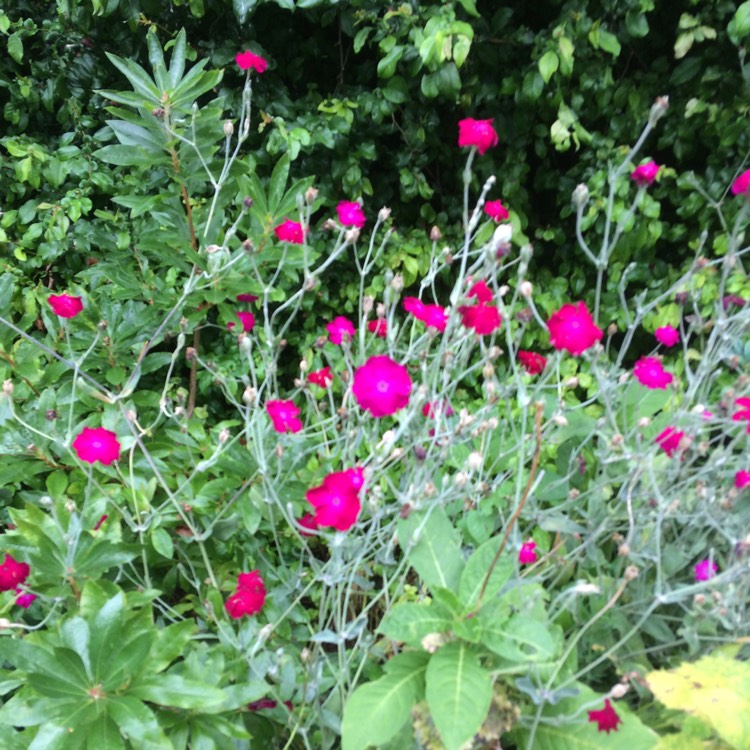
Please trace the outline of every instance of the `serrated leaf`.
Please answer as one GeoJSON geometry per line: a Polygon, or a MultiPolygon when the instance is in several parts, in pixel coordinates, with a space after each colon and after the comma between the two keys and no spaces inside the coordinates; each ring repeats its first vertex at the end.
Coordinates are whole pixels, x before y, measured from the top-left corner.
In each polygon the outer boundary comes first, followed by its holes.
{"type": "Polygon", "coordinates": [[[439,649],[430,659],[425,676],[425,693],[431,716],[439,732],[447,750],[460,750],[461,746],[475,734],[486,718],[492,698],[492,682],[489,672],[480,666],[478,658],[466,645],[455,641],[439,649]]]}

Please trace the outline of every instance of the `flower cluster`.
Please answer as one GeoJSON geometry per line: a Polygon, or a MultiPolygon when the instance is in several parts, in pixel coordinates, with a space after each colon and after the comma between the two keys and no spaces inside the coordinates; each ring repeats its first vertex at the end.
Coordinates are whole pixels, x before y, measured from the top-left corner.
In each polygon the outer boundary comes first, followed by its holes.
{"type": "Polygon", "coordinates": [[[340,531],[346,531],[354,525],[361,510],[360,495],[364,482],[364,474],[362,468],[355,468],[331,473],[326,476],[322,484],[307,491],[306,499],[314,507],[314,516],[309,528],[330,527],[340,531]]]}
{"type": "Polygon", "coordinates": [[[437,304],[426,304],[417,298],[413,297],[406,297],[403,302],[404,309],[426,325],[435,329],[440,332],[444,332],[447,324],[448,315],[443,307],[437,304]]]}
{"type": "Polygon", "coordinates": [[[10,554],[6,553],[4,561],[0,566],[0,591],[15,591],[17,595],[15,600],[15,604],[25,609],[29,607],[33,601],[37,598],[35,594],[23,591],[21,587],[27,579],[30,573],[30,569],[28,564],[16,560],[10,554]]]}
{"type": "Polygon", "coordinates": [[[258,569],[256,569],[248,573],[239,573],[235,593],[228,597],[225,604],[226,609],[231,618],[238,619],[246,615],[251,616],[260,612],[264,605],[267,593],[263,580],[258,569]]]}

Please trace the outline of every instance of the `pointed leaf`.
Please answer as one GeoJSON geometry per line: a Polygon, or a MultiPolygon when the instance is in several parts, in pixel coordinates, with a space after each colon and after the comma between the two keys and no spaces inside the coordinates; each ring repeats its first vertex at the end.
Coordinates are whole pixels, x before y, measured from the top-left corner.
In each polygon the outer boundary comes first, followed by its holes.
{"type": "Polygon", "coordinates": [[[546,626],[539,622],[522,615],[516,615],[506,622],[501,621],[483,624],[480,639],[482,643],[495,653],[508,660],[523,663],[539,661],[549,661],[555,658],[557,649],[555,641],[546,626]]]}
{"type": "Polygon", "coordinates": [[[163,51],[155,30],[154,26],[151,26],[147,33],[147,43],[150,63],[154,73],[154,77],[158,87],[162,93],[166,92],[168,88],[168,83],[166,66],[163,51]]]}
{"type": "Polygon", "coordinates": [[[149,659],[150,652],[156,639],[156,634],[153,630],[140,633],[128,641],[115,653],[111,654],[110,661],[103,666],[102,681],[106,691],[112,691],[118,689],[123,683],[127,683],[142,673],[147,667],[153,671],[153,664],[149,659]]]}
{"type": "Polygon", "coordinates": [[[420,646],[422,639],[428,634],[444,632],[448,630],[452,620],[434,606],[414,603],[399,603],[391,610],[380,623],[378,631],[390,639],[405,642],[411,645],[420,646]]]}
{"type": "Polygon", "coordinates": [[[285,191],[290,165],[290,159],[289,155],[285,153],[278,161],[273,170],[270,180],[268,192],[268,204],[269,212],[274,215],[285,191]]]}
{"type": "Polygon", "coordinates": [[[104,676],[110,667],[110,660],[116,645],[121,644],[122,634],[122,615],[124,603],[124,594],[121,592],[107,601],[96,614],[90,627],[90,654],[92,671],[96,682],[104,682],[104,676]]]}
{"type": "Polygon", "coordinates": [[[135,91],[143,96],[152,104],[160,105],[160,93],[154,82],[142,67],[130,60],[125,59],[108,52],[105,53],[110,61],[127,79],[135,91]]]}
{"type": "Polygon", "coordinates": [[[174,750],[172,745],[163,732],[151,710],[134,697],[125,695],[109,699],[107,704],[109,716],[114,720],[124,735],[132,741],[132,745],[140,750],[174,750]]]}
{"type": "Polygon", "coordinates": [[[90,636],[88,623],[82,617],[74,617],[62,623],[61,630],[64,644],[79,656],[84,666],[88,680],[92,680],[89,646],[90,636]]]}
{"type": "Polygon", "coordinates": [[[108,716],[104,715],[88,726],[86,730],[89,750],[125,750],[125,744],[117,726],[108,716]]]}
{"type": "MultiPolygon", "coordinates": [[[[496,537],[485,542],[471,555],[461,576],[459,587],[459,595],[462,603],[467,609],[477,605],[480,591],[488,571],[502,541],[502,537],[496,537]]],[[[484,593],[483,602],[487,602],[496,595],[510,578],[515,568],[513,560],[507,553],[503,553],[493,570],[484,593]]]]}
{"type": "Polygon", "coordinates": [[[183,27],[177,35],[172,50],[172,55],[170,60],[169,75],[170,82],[172,89],[177,87],[184,73],[186,54],[186,33],[183,27]]]}
{"type": "Polygon", "coordinates": [[[130,688],[129,694],[146,701],[160,705],[179,708],[196,709],[209,705],[222,703],[226,697],[222,690],[202,682],[187,679],[177,674],[159,674],[143,678],[130,688]]]}

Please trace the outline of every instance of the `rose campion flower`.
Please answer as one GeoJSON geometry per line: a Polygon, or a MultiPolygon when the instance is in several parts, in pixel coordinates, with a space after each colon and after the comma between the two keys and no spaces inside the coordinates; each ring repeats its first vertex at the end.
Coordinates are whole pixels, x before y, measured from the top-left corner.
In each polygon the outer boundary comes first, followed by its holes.
{"type": "Polygon", "coordinates": [[[239,53],[235,56],[235,61],[242,71],[252,69],[261,75],[267,68],[268,62],[262,57],[253,53],[249,49],[239,53]]]}
{"type": "Polygon", "coordinates": [[[709,580],[715,576],[718,571],[718,566],[712,561],[708,559],[705,559],[696,564],[694,568],[694,577],[696,582],[709,580]]]}
{"type": "Polygon", "coordinates": [[[731,186],[731,191],[733,195],[743,195],[747,193],[750,188],[750,170],[746,170],[734,180],[731,186]]]}
{"type": "Polygon", "coordinates": [[[83,431],[73,441],[72,446],[78,457],[82,461],[93,464],[97,461],[105,465],[110,465],[118,459],[121,448],[115,433],[104,428],[94,428],[84,427],[83,431]]]}
{"type": "Polygon", "coordinates": [[[391,415],[405,407],[408,403],[412,388],[412,382],[406,367],[399,364],[386,355],[371,356],[365,364],[359,367],[354,373],[352,389],[356,400],[360,407],[370,412],[374,417],[378,418],[391,415]]]}
{"type": "Polygon", "coordinates": [[[241,293],[236,296],[236,300],[239,302],[246,302],[251,303],[256,301],[259,299],[256,295],[248,293],[241,293]]]}
{"type": "Polygon", "coordinates": [[[603,336],[603,331],[595,325],[594,321],[584,302],[580,301],[574,304],[566,304],[552,315],[547,323],[550,334],[550,343],[556,350],[565,350],[574,356],[578,356],[601,340],[603,336]]]}
{"type": "Polygon", "coordinates": [[[481,303],[471,306],[459,306],[458,311],[462,317],[462,323],[465,327],[473,329],[478,335],[488,335],[499,329],[502,323],[502,317],[497,307],[481,303]]]}
{"type": "Polygon", "coordinates": [[[336,206],[339,222],[344,226],[354,226],[358,228],[365,227],[366,219],[361,205],[357,202],[342,201],[336,206]]]}
{"type": "Polygon", "coordinates": [[[739,407],[740,410],[734,413],[732,417],[732,421],[746,421],[750,420],[750,398],[746,397],[740,397],[735,400],[735,407],[739,407]]]}
{"type": "Polygon", "coordinates": [[[383,318],[379,318],[368,321],[367,326],[368,331],[378,337],[385,338],[387,337],[388,325],[387,320],[383,318]]]}
{"type": "Polygon", "coordinates": [[[734,479],[734,486],[738,489],[743,489],[749,485],[750,485],[750,471],[742,470],[736,472],[734,479]]]}
{"type": "Polygon", "coordinates": [[[404,299],[403,305],[405,310],[413,315],[417,319],[423,322],[428,326],[436,329],[440,332],[444,332],[447,324],[448,316],[443,307],[436,304],[426,304],[417,298],[413,297],[408,297],[404,299]]]}
{"type": "Polygon", "coordinates": [[[593,710],[588,712],[589,716],[588,721],[597,724],[598,732],[606,731],[608,735],[611,730],[617,731],[618,725],[623,722],[616,712],[609,699],[605,699],[605,707],[601,710],[593,710]]]}
{"type": "Polygon", "coordinates": [[[6,553],[4,561],[0,566],[0,591],[9,591],[16,590],[19,585],[25,583],[30,573],[30,568],[28,564],[16,560],[10,554],[6,553]]]}
{"type": "Polygon", "coordinates": [[[323,388],[328,388],[332,383],[334,378],[333,377],[332,371],[330,366],[326,366],[316,371],[309,372],[306,379],[311,383],[319,386],[323,388]]]}
{"type": "Polygon", "coordinates": [[[340,345],[344,342],[345,338],[347,342],[351,340],[355,332],[355,325],[349,320],[342,316],[338,316],[332,321],[328,323],[326,327],[329,333],[329,339],[333,344],[340,345]]]}
{"type": "Polygon", "coordinates": [[[238,619],[246,615],[251,616],[260,612],[264,605],[267,592],[258,568],[248,573],[239,574],[235,593],[228,598],[224,606],[231,618],[238,619]]]}
{"type": "Polygon", "coordinates": [[[240,321],[244,332],[249,332],[253,330],[255,323],[255,315],[251,312],[244,311],[240,311],[236,313],[236,314],[240,321]]]}
{"type": "Polygon", "coordinates": [[[544,356],[535,352],[519,350],[517,357],[523,368],[531,375],[535,375],[539,374],[544,370],[547,361],[544,356]]]}
{"type": "Polygon", "coordinates": [[[509,219],[509,212],[499,199],[494,201],[486,201],[484,205],[484,213],[488,215],[492,219],[497,222],[509,219]]]}
{"type": "Polygon", "coordinates": [[[49,295],[48,301],[54,313],[60,317],[69,319],[73,318],[83,310],[82,298],[66,294],[60,295],[49,295]]]}
{"type": "Polygon", "coordinates": [[[18,594],[15,600],[15,605],[20,607],[24,609],[28,609],[37,597],[35,594],[28,592],[22,592],[19,588],[15,589],[18,594]]]}
{"type": "Polygon", "coordinates": [[[300,532],[301,536],[310,537],[314,536],[313,532],[318,530],[319,526],[314,514],[308,512],[298,519],[298,524],[302,529],[306,529],[309,531],[302,530],[300,532]]]}
{"type": "Polygon", "coordinates": [[[285,218],[283,222],[274,229],[274,233],[279,241],[294,244],[303,244],[306,236],[309,230],[305,228],[298,222],[285,218]]]}
{"type": "Polygon", "coordinates": [[[536,541],[528,541],[521,546],[518,556],[518,560],[520,564],[531,564],[537,562],[538,556],[535,550],[536,545],[536,541]]]}
{"type": "Polygon", "coordinates": [[[266,403],[266,410],[272,421],[274,429],[281,434],[286,432],[297,433],[303,429],[303,424],[298,418],[300,410],[292,400],[271,400],[266,403]]]}
{"type": "Polygon", "coordinates": [[[422,408],[422,413],[426,418],[435,419],[438,415],[447,416],[451,416],[455,413],[452,407],[447,401],[439,401],[435,402],[426,402],[422,408]]]}
{"type": "Polygon", "coordinates": [[[482,156],[489,148],[495,147],[498,143],[498,136],[493,126],[493,119],[481,120],[476,120],[472,118],[466,118],[458,122],[459,131],[458,142],[458,147],[476,147],[482,156]]]}
{"type": "Polygon", "coordinates": [[[661,167],[651,160],[646,163],[639,166],[631,173],[631,179],[639,186],[648,186],[653,183],[661,167]]]}
{"type": "Polygon", "coordinates": [[[722,304],[725,311],[731,306],[743,307],[746,303],[745,299],[737,295],[727,295],[722,298],[722,304]]]}
{"type": "Polygon", "coordinates": [[[680,336],[678,330],[671,326],[664,326],[656,329],[654,333],[655,337],[660,344],[669,347],[676,345],[680,340],[680,336]]]}
{"type": "Polygon", "coordinates": [[[364,474],[361,467],[328,474],[324,479],[322,484],[307,491],[306,498],[315,510],[314,519],[316,524],[321,527],[332,527],[339,531],[347,531],[354,525],[361,510],[360,493],[364,483],[364,474]]]}
{"type": "Polygon", "coordinates": [[[641,384],[650,389],[666,389],[673,381],[673,375],[665,370],[660,360],[655,357],[642,357],[635,363],[633,371],[635,377],[641,384]]]}
{"type": "Polygon", "coordinates": [[[670,458],[673,457],[680,447],[681,440],[685,437],[685,433],[676,429],[675,427],[669,426],[655,438],[655,441],[670,458]]]}
{"type": "Polygon", "coordinates": [[[477,302],[482,303],[486,303],[491,302],[494,298],[494,294],[483,279],[473,284],[469,289],[467,293],[467,298],[475,297],[477,302]]]}

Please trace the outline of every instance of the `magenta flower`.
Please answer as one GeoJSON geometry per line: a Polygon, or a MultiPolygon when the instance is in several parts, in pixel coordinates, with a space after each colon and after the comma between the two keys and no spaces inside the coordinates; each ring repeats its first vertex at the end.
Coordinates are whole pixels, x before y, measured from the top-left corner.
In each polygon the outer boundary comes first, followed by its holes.
{"type": "Polygon", "coordinates": [[[376,335],[377,337],[386,338],[387,336],[388,327],[387,320],[383,318],[379,318],[368,321],[367,326],[368,331],[376,335]]]}
{"type": "Polygon", "coordinates": [[[509,213],[506,207],[505,208],[500,199],[493,201],[486,201],[484,205],[484,213],[497,222],[509,219],[509,213]]]}
{"type": "Polygon", "coordinates": [[[750,485],[750,471],[740,470],[736,472],[734,479],[734,486],[738,489],[743,489],[749,485],[750,485]]]}
{"type": "Polygon", "coordinates": [[[634,375],[639,382],[646,387],[652,389],[665,389],[673,382],[673,375],[665,370],[660,360],[655,357],[642,357],[635,363],[633,371],[634,375]]]}
{"type": "Polygon", "coordinates": [[[235,60],[236,64],[243,70],[247,70],[252,69],[261,75],[267,68],[268,62],[262,57],[253,53],[247,50],[236,55],[235,60]]]}
{"type": "Polygon", "coordinates": [[[241,293],[236,296],[237,301],[242,302],[246,302],[250,303],[254,302],[258,300],[258,296],[248,293],[241,293]]]}
{"type": "Polygon", "coordinates": [[[671,459],[678,450],[681,442],[685,436],[684,432],[678,430],[674,427],[670,426],[660,433],[654,440],[671,459]]]}
{"type": "Polygon", "coordinates": [[[319,526],[314,514],[308,513],[302,516],[297,522],[302,528],[308,531],[303,530],[299,531],[302,536],[309,537],[314,536],[313,532],[318,530],[319,526]]]}
{"type": "Polygon", "coordinates": [[[537,562],[538,556],[536,552],[535,553],[536,541],[531,540],[521,545],[521,547],[518,556],[518,560],[520,564],[531,564],[537,562]]]}
{"type": "Polygon", "coordinates": [[[332,383],[334,378],[333,377],[332,371],[330,366],[326,366],[319,370],[309,372],[307,376],[308,381],[323,388],[328,388],[332,383]]]}
{"type": "Polygon", "coordinates": [[[725,311],[731,306],[743,307],[746,303],[745,299],[737,295],[727,295],[722,298],[722,304],[725,311]]]}
{"type": "Polygon", "coordinates": [[[328,474],[324,479],[323,484],[307,491],[306,498],[315,510],[314,520],[319,527],[332,527],[340,531],[346,531],[354,525],[361,510],[360,493],[364,483],[364,475],[361,467],[328,474]]]}
{"type": "Polygon", "coordinates": [[[731,191],[733,195],[743,195],[747,193],[750,188],[750,170],[746,170],[734,180],[731,186],[731,191]]]}
{"type": "Polygon", "coordinates": [[[14,604],[24,609],[28,609],[37,597],[35,594],[28,592],[23,592],[20,588],[16,588],[17,595],[14,604]]]}
{"type": "Polygon", "coordinates": [[[7,591],[16,590],[19,585],[24,583],[30,574],[30,569],[28,564],[15,560],[10,554],[6,553],[4,561],[0,566],[0,591],[7,591]]]}
{"type": "Polygon", "coordinates": [[[365,227],[366,219],[361,205],[357,202],[341,201],[336,208],[338,214],[339,222],[344,226],[354,226],[360,228],[365,227]]]}
{"type": "Polygon", "coordinates": [[[478,303],[490,303],[494,298],[494,294],[483,279],[473,284],[469,289],[467,293],[467,298],[475,297],[478,303]]]}
{"type": "MultiPolygon", "coordinates": [[[[750,398],[746,397],[740,397],[735,400],[735,407],[739,407],[740,410],[734,413],[732,417],[733,421],[750,421],[750,398]]],[[[748,426],[750,429],[750,424],[748,426]]]]}
{"type": "Polygon", "coordinates": [[[540,374],[544,370],[547,361],[544,356],[535,352],[519,350],[517,356],[518,359],[522,366],[529,374],[534,375],[540,374]]]}
{"type": "Polygon", "coordinates": [[[598,732],[606,731],[608,735],[611,730],[617,731],[618,725],[623,722],[616,712],[609,699],[605,699],[605,707],[601,710],[593,710],[588,712],[589,717],[588,721],[592,723],[597,723],[598,732]]]}
{"type": "Polygon", "coordinates": [[[444,332],[447,324],[448,315],[442,306],[435,304],[424,304],[420,299],[413,297],[406,297],[403,302],[404,309],[426,325],[434,328],[440,332],[444,332]]]}
{"type": "Polygon", "coordinates": [[[298,418],[300,410],[292,400],[271,400],[266,403],[266,410],[272,421],[274,429],[280,433],[290,432],[291,433],[297,433],[303,429],[303,424],[298,418]]]}
{"type": "Polygon", "coordinates": [[[238,619],[246,615],[251,616],[260,612],[264,605],[267,593],[264,583],[258,569],[248,572],[239,574],[235,593],[228,598],[224,606],[231,618],[238,619]]]}
{"type": "Polygon", "coordinates": [[[655,337],[660,344],[669,347],[676,345],[680,340],[680,336],[678,330],[671,326],[664,326],[656,329],[654,333],[655,337]]]}
{"type": "Polygon", "coordinates": [[[118,459],[121,448],[115,433],[103,428],[94,428],[84,427],[83,431],[73,441],[72,446],[81,461],[93,464],[97,461],[105,465],[110,465],[118,459]]]}
{"type": "Polygon", "coordinates": [[[340,345],[345,341],[348,343],[354,335],[355,331],[354,324],[348,319],[342,316],[338,316],[332,321],[328,323],[326,327],[329,333],[329,340],[334,344],[340,345]]]}
{"type": "Polygon", "coordinates": [[[712,561],[708,559],[705,559],[696,564],[694,568],[694,573],[695,581],[706,581],[714,577],[718,571],[718,566],[712,561]]]}
{"type": "Polygon", "coordinates": [[[60,295],[49,295],[48,301],[54,313],[60,317],[69,319],[73,318],[81,312],[83,308],[82,298],[66,294],[60,295]]]}
{"type": "MultiPolygon", "coordinates": [[[[254,328],[255,322],[255,315],[251,312],[244,311],[240,311],[236,313],[236,314],[240,321],[244,332],[250,332],[254,328]]],[[[234,327],[234,323],[232,323],[227,325],[230,327],[234,327]]]]}
{"type": "Polygon", "coordinates": [[[462,317],[462,324],[466,327],[472,329],[479,335],[488,335],[499,329],[502,323],[502,317],[497,307],[481,303],[471,306],[459,306],[458,311],[462,317]]]}
{"type": "Polygon", "coordinates": [[[303,244],[306,236],[309,230],[305,228],[298,222],[285,218],[283,222],[274,229],[274,233],[279,241],[294,244],[303,244]]]}
{"type": "Polygon", "coordinates": [[[422,408],[422,413],[426,418],[435,419],[438,415],[447,416],[451,416],[455,413],[449,402],[445,401],[437,401],[435,402],[426,402],[422,408]]]}
{"type": "Polygon", "coordinates": [[[631,179],[639,186],[648,186],[653,183],[661,167],[651,160],[646,163],[639,166],[631,173],[631,179]]]}
{"type": "Polygon", "coordinates": [[[594,321],[584,302],[580,301],[574,304],[566,304],[551,316],[547,323],[550,334],[550,343],[556,350],[566,350],[574,356],[578,356],[601,340],[603,336],[603,331],[595,325],[594,321]]]}
{"type": "Polygon", "coordinates": [[[458,122],[459,131],[458,142],[458,147],[476,147],[482,156],[489,148],[495,147],[498,143],[498,136],[493,126],[493,119],[481,120],[476,120],[472,118],[466,118],[458,122]]]}
{"type": "Polygon", "coordinates": [[[397,363],[385,355],[371,356],[365,364],[361,366],[355,371],[353,379],[353,392],[356,400],[360,407],[369,411],[376,418],[391,415],[405,407],[408,403],[412,388],[412,382],[406,367],[397,363]]]}

